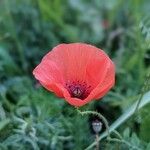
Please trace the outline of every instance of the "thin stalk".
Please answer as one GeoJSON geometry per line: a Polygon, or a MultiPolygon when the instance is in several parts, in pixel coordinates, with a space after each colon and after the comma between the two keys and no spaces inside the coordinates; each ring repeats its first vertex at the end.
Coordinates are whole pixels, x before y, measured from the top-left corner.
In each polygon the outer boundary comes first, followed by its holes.
{"type": "Polygon", "coordinates": [[[98,138],[99,140],[99,135],[97,133],[95,138],[96,144],[96,150],[99,150],[100,145],[99,147],[99,142],[98,138]]]}
{"type": "Polygon", "coordinates": [[[130,148],[134,149],[135,150],[141,150],[141,149],[135,146],[134,146],[128,142],[122,139],[121,140],[116,138],[111,138],[107,140],[111,142],[116,142],[121,143],[126,145],[130,148]]]}
{"type": "Polygon", "coordinates": [[[150,79],[150,70],[146,76],[146,79],[142,88],[141,93],[138,100],[137,105],[135,109],[135,113],[136,113],[138,109],[141,102],[143,96],[145,92],[146,92],[150,89],[149,85],[150,79]]]}

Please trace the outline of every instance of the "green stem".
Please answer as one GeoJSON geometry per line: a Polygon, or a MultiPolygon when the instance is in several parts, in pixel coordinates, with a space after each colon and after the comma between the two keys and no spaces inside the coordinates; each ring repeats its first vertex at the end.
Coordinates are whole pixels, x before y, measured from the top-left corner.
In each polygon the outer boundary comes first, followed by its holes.
{"type": "Polygon", "coordinates": [[[139,150],[139,148],[135,146],[134,146],[127,141],[125,141],[118,131],[115,130],[111,132],[114,133],[116,135],[117,135],[118,138],[112,138],[106,139],[110,142],[116,142],[124,144],[131,148],[136,149],[134,150],[139,150]]]}
{"type": "Polygon", "coordinates": [[[146,76],[146,79],[142,88],[141,93],[138,100],[137,105],[135,109],[135,114],[137,112],[140,104],[143,96],[145,92],[147,92],[149,89],[149,87],[148,88],[146,87],[150,85],[149,84],[150,76],[150,72],[149,70],[146,76]]]}
{"type": "Polygon", "coordinates": [[[138,148],[139,147],[134,146],[128,142],[122,139],[121,140],[116,138],[109,138],[108,141],[112,142],[116,142],[121,143],[126,145],[130,148],[134,149],[135,150],[142,150],[138,148]]]}
{"type": "Polygon", "coordinates": [[[98,138],[99,138],[98,134],[96,134],[96,139],[95,139],[97,144],[96,145],[96,150],[99,150],[100,146],[99,148],[99,142],[98,138]]]}

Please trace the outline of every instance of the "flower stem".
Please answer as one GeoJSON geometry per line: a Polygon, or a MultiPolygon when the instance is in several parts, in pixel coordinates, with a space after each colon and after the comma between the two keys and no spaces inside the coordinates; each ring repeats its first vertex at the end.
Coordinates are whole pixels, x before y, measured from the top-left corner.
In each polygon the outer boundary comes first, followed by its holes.
{"type": "Polygon", "coordinates": [[[99,136],[97,132],[96,136],[95,141],[96,139],[96,150],[99,150],[99,136]]]}

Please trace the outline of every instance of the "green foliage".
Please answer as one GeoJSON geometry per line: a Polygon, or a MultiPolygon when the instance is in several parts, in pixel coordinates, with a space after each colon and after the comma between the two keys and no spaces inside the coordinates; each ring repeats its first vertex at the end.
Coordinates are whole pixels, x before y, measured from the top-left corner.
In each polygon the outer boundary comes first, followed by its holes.
{"type": "Polygon", "coordinates": [[[103,139],[100,143],[101,149],[118,150],[134,149],[146,150],[150,150],[149,117],[149,105],[143,108],[129,119],[132,114],[127,108],[137,100],[139,96],[144,94],[150,90],[150,75],[149,77],[150,61],[149,32],[150,31],[149,14],[149,9],[150,5],[149,0],[140,1],[136,0],[131,1],[115,0],[102,1],[96,0],[91,1],[79,0],[1,0],[0,3],[0,150],[28,150],[50,150],[73,149],[78,150],[85,149],[94,141],[95,137],[91,129],[91,124],[95,117],[81,116],[77,113],[73,107],[68,104],[63,100],[58,98],[51,93],[42,88],[33,78],[32,73],[33,68],[40,62],[42,56],[58,43],[81,42],[91,43],[105,50],[115,62],[116,66],[116,84],[113,90],[104,97],[102,101],[94,101],[83,108],[83,110],[97,110],[107,118],[109,124],[117,122],[117,118],[123,113],[130,116],[124,122],[118,125],[118,134],[112,133],[110,140],[103,139]]]}
{"type": "Polygon", "coordinates": [[[141,120],[140,133],[140,137],[144,140],[148,142],[149,142],[150,136],[149,132],[148,132],[150,129],[149,125],[150,121],[149,117],[150,117],[149,113],[150,105],[148,105],[145,107],[146,108],[142,110],[141,113],[141,117],[140,122],[141,120]]]}

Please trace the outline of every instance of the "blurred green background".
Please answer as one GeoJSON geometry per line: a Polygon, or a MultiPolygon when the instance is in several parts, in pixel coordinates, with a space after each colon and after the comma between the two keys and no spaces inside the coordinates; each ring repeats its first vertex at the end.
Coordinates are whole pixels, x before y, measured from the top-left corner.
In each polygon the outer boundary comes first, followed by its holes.
{"type": "MultiPolygon", "coordinates": [[[[78,114],[75,109],[63,100],[57,98],[56,96],[42,88],[33,77],[32,71],[44,55],[55,46],[60,43],[83,42],[92,44],[104,50],[112,58],[116,65],[116,86],[104,97],[102,101],[94,101],[82,108],[82,110],[97,110],[105,116],[110,124],[114,122],[130,105],[136,101],[145,82],[143,94],[150,89],[150,77],[148,73],[150,66],[150,0],[55,0],[0,0],[0,150],[73,150],[82,150],[89,146],[94,141],[95,137],[91,127],[92,122],[97,118],[93,116],[82,116],[78,114]]],[[[150,104],[140,110],[137,115],[129,119],[117,129],[126,143],[109,142],[105,139],[100,142],[100,146],[101,150],[150,150],[150,104]]],[[[101,132],[105,131],[103,127],[101,132]]]]}

